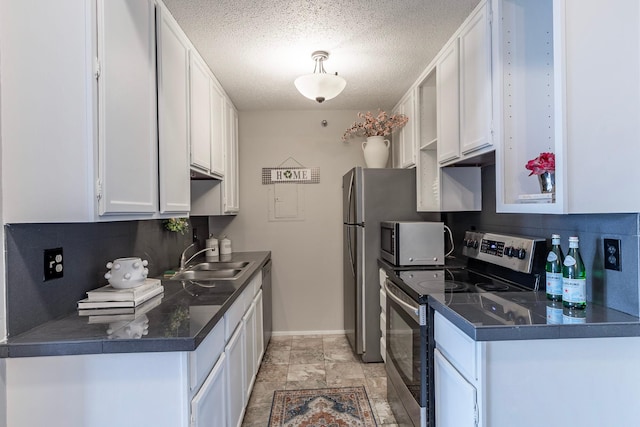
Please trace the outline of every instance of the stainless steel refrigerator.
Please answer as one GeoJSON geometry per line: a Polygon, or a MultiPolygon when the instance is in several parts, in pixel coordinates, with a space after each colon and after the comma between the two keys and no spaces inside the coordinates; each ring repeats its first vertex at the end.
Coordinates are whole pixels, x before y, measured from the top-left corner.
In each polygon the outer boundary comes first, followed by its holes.
{"type": "Polygon", "coordinates": [[[343,176],[343,265],[344,325],[347,337],[355,353],[361,356],[364,362],[382,362],[380,351],[380,290],[377,260],[379,256],[380,234],[380,220],[430,220],[440,218],[435,214],[422,215],[416,212],[416,180],[415,169],[406,169],[366,168],[356,167],[343,176]]]}

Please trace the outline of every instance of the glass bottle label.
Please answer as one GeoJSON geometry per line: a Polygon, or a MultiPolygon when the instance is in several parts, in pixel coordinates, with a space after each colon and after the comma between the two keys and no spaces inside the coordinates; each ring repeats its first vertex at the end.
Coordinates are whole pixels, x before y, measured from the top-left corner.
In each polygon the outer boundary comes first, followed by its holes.
{"type": "Polygon", "coordinates": [[[555,252],[551,251],[548,254],[547,258],[547,262],[555,262],[558,258],[558,257],[555,252]]]}
{"type": "Polygon", "coordinates": [[[576,260],[571,255],[567,255],[565,258],[564,263],[565,266],[571,266],[576,264],[576,260]]]}
{"type": "Polygon", "coordinates": [[[547,305],[546,310],[546,316],[547,324],[563,324],[563,311],[562,306],[558,307],[547,305]]]}
{"type": "Polygon", "coordinates": [[[563,295],[563,282],[562,273],[554,273],[546,272],[546,293],[553,295],[563,295]]]}
{"type": "Polygon", "coordinates": [[[572,303],[582,303],[586,302],[586,279],[575,279],[563,278],[563,300],[572,303]]]}

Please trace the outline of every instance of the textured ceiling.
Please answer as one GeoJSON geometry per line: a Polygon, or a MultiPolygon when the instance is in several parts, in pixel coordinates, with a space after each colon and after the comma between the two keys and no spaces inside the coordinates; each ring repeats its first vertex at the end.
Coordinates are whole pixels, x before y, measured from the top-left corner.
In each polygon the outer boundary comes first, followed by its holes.
{"type": "Polygon", "coordinates": [[[479,0],[182,0],[163,0],[169,9],[208,64],[239,110],[269,110],[390,108],[397,102],[477,4],[479,0]],[[337,72],[348,81],[346,88],[339,96],[320,105],[299,95],[293,83],[296,77],[313,72],[311,53],[316,50],[327,50],[330,55],[324,66],[328,73],[337,72]]]}

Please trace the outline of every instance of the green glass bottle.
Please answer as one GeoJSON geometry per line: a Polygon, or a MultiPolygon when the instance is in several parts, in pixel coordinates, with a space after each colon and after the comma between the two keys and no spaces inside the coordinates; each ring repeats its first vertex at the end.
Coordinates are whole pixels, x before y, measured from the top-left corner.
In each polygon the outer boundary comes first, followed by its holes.
{"type": "Polygon", "coordinates": [[[549,300],[556,301],[561,301],[563,292],[563,268],[564,256],[560,244],[560,235],[556,234],[552,234],[552,248],[548,254],[545,267],[546,275],[546,295],[549,300]]]}
{"type": "Polygon", "coordinates": [[[567,255],[564,260],[563,267],[563,305],[568,308],[581,309],[586,308],[586,270],[579,251],[579,241],[578,237],[569,237],[569,250],[567,255]]]}

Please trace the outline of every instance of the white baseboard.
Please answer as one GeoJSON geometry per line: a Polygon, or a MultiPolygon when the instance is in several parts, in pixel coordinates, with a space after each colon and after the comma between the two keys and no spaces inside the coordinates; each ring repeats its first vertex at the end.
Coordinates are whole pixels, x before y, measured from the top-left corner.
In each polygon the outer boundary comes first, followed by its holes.
{"type": "Polygon", "coordinates": [[[319,335],[345,335],[347,331],[343,330],[327,330],[323,331],[272,331],[272,336],[298,336],[319,335]]]}

